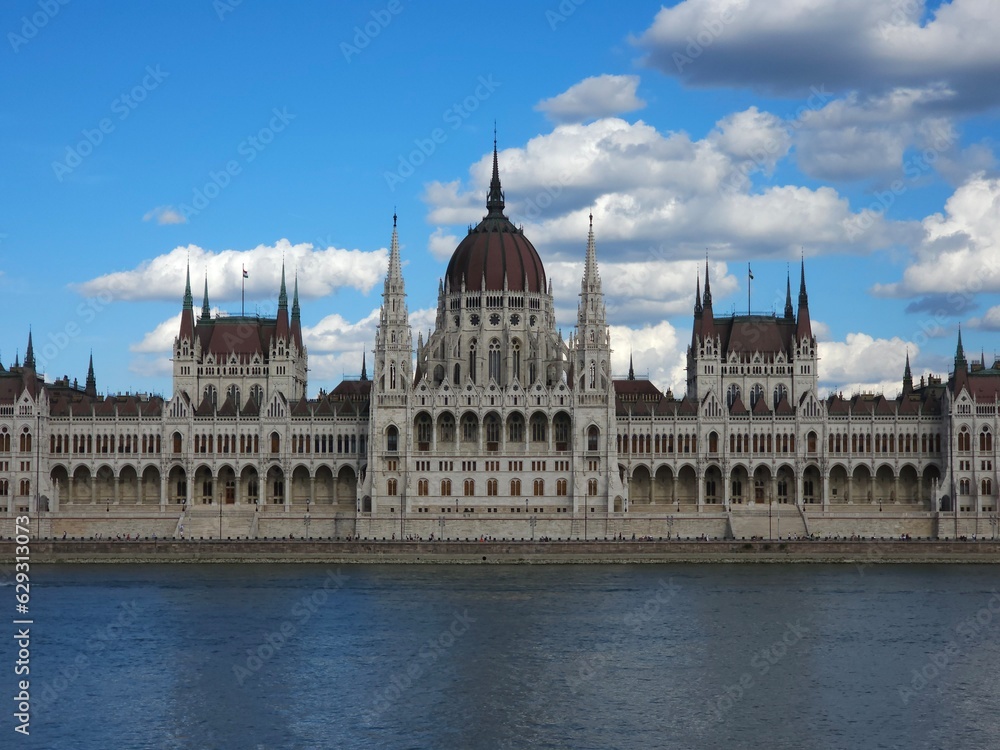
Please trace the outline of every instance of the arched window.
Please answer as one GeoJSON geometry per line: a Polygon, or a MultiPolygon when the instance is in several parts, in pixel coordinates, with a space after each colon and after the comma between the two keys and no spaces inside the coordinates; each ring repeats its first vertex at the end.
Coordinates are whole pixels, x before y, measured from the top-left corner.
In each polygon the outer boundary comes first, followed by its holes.
{"type": "Polygon", "coordinates": [[[520,443],[524,441],[524,418],[518,413],[513,413],[508,419],[508,442],[516,443],[520,443]]]}
{"type": "Polygon", "coordinates": [[[388,452],[394,453],[398,451],[398,430],[394,425],[390,425],[386,432],[387,443],[386,444],[388,452]]]}
{"type": "Polygon", "coordinates": [[[475,495],[475,480],[471,479],[466,479],[464,482],[464,496],[470,497],[475,495]]]}
{"type": "Polygon", "coordinates": [[[424,451],[430,450],[432,427],[431,417],[426,413],[421,413],[417,419],[417,450],[424,451]]]}
{"type": "Polygon", "coordinates": [[[547,442],[546,420],[544,415],[540,413],[535,413],[530,417],[531,439],[532,442],[547,442]]]}
{"type": "Polygon", "coordinates": [[[452,495],[452,483],[450,479],[443,479],[441,482],[441,496],[444,497],[452,495]]]}
{"type": "Polygon", "coordinates": [[[389,389],[396,389],[396,366],[394,362],[391,362],[389,369],[389,389]]]}
{"type": "Polygon", "coordinates": [[[272,432],[270,436],[271,449],[271,453],[280,453],[280,435],[276,432],[272,432]]]}
{"type": "Polygon", "coordinates": [[[595,451],[599,450],[599,441],[600,429],[595,425],[591,425],[588,430],[588,451],[595,451]]]}
{"type": "Polygon", "coordinates": [[[397,479],[393,478],[387,479],[387,495],[392,496],[397,496],[397,487],[398,489],[397,479]]]}
{"type": "Polygon", "coordinates": [[[478,424],[476,416],[470,413],[465,413],[461,419],[461,441],[464,443],[474,443],[478,441],[478,424]]]}
{"type": "Polygon", "coordinates": [[[763,398],[764,394],[763,386],[759,383],[753,385],[750,391],[750,409],[754,408],[759,400],[763,398]]]}
{"type": "Polygon", "coordinates": [[[592,390],[596,388],[596,362],[591,361],[589,365],[589,386],[592,390]]]}
{"type": "Polygon", "coordinates": [[[521,346],[519,340],[514,339],[511,345],[512,377],[519,382],[522,380],[521,373],[521,346]]]}
{"type": "Polygon", "coordinates": [[[32,448],[32,437],[28,428],[29,427],[24,427],[20,436],[19,443],[19,450],[22,452],[31,452],[32,448]]]}
{"type": "Polygon", "coordinates": [[[486,442],[486,450],[491,451],[498,451],[501,434],[501,424],[499,418],[496,414],[491,413],[486,416],[484,420],[484,426],[486,442]]]}
{"type": "Polygon", "coordinates": [[[958,450],[964,452],[971,451],[971,435],[967,426],[963,425],[960,430],[958,437],[958,450]]]}
{"type": "Polygon", "coordinates": [[[208,385],[205,389],[205,395],[211,404],[213,409],[217,408],[217,402],[218,396],[217,389],[212,385],[208,385]]]}
{"type": "Polygon", "coordinates": [[[427,479],[419,479],[418,482],[418,496],[427,496],[429,493],[429,483],[427,479]]]}
{"type": "Polygon", "coordinates": [[[544,496],[544,480],[539,478],[534,480],[533,486],[534,492],[533,491],[534,496],[544,496]]]}
{"type": "Polygon", "coordinates": [[[598,491],[598,479],[589,479],[588,482],[588,495],[592,496],[596,496],[598,491]]]}
{"type": "Polygon", "coordinates": [[[980,452],[992,452],[992,435],[988,426],[984,426],[980,434],[980,452]]]}
{"type": "Polygon", "coordinates": [[[500,345],[498,339],[493,339],[489,345],[488,359],[489,373],[489,377],[498,384],[502,384],[503,380],[501,374],[501,360],[500,345]]]}
{"type": "Polygon", "coordinates": [[[236,384],[230,384],[227,389],[227,398],[231,398],[238,409],[241,405],[241,392],[239,386],[236,384]]]}
{"type": "Polygon", "coordinates": [[[453,384],[458,385],[460,384],[460,364],[456,363],[454,366],[453,379],[453,384]]]}
{"type": "Polygon", "coordinates": [[[250,389],[250,398],[252,398],[258,406],[262,403],[264,394],[262,386],[258,385],[253,385],[250,389]]]}
{"type": "Polygon", "coordinates": [[[568,493],[568,481],[565,479],[557,479],[557,496],[566,496],[568,493]]]}
{"type": "Polygon", "coordinates": [[[510,482],[510,492],[511,496],[517,496],[521,495],[521,479],[512,479],[510,482]]]}
{"type": "Polygon", "coordinates": [[[498,496],[498,480],[494,479],[489,479],[487,482],[487,496],[498,496]]]}
{"type": "Polygon", "coordinates": [[[476,366],[477,344],[476,339],[472,339],[469,348],[469,363],[468,367],[469,371],[469,377],[473,383],[476,383],[476,366]]]}
{"type": "Polygon", "coordinates": [[[981,494],[984,496],[992,496],[992,481],[988,478],[983,478],[981,485],[981,494]]]}

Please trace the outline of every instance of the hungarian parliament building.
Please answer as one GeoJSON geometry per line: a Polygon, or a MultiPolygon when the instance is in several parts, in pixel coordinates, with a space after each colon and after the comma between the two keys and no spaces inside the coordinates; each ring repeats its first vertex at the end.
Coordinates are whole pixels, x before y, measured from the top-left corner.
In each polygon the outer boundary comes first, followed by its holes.
{"type": "Polygon", "coordinates": [[[611,372],[612,347],[591,217],[575,328],[566,340],[557,331],[552,285],[534,245],[506,216],[495,147],[485,216],[459,243],[439,284],[435,330],[414,345],[395,224],[374,348],[360,375],[310,398],[307,389],[308,360],[295,281],[290,309],[283,268],[276,317],[211,315],[207,279],[202,310],[195,311],[189,273],[174,348],[171,396],[99,395],[92,358],[84,385],[67,377],[47,383],[37,372],[30,333],[24,360],[0,371],[0,533],[10,536],[15,515],[29,513],[43,536],[198,538],[348,537],[383,538],[735,538],[830,536],[996,536],[998,476],[994,458],[1000,365],[967,361],[959,334],[951,376],[913,379],[907,357],[899,393],[819,397],[819,346],[811,327],[804,261],[795,298],[789,280],[782,314],[714,315],[710,274],[692,281],[694,297],[685,394],[679,398],[632,374],[616,379],[611,372]]]}

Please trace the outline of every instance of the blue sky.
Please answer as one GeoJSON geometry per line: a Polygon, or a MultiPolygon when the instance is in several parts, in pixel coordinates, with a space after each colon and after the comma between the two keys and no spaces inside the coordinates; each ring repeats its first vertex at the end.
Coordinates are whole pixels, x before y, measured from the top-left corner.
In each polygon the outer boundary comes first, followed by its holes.
{"type": "Polygon", "coordinates": [[[915,0],[691,0],[667,3],[590,1],[469,3],[196,1],[100,3],[15,0],[0,9],[0,137],[0,286],[8,302],[0,359],[6,366],[23,353],[29,326],[47,377],[83,377],[92,350],[100,390],[170,392],[169,359],[188,257],[198,303],[207,271],[211,304],[224,313],[240,310],[240,266],[248,267],[247,311],[272,312],[283,256],[290,277],[298,271],[313,394],[360,370],[361,351],[371,349],[393,213],[397,212],[413,324],[426,332],[450,250],[483,213],[495,120],[508,213],[539,249],[555,288],[564,333],[571,329],[591,210],[613,328],[616,370],[624,372],[631,351],[638,369],[680,396],[695,277],[709,255],[716,313],[746,310],[747,263],[753,263],[753,310],[782,309],[786,271],[805,257],[812,315],[821,344],[823,390],[897,389],[907,351],[917,372],[947,373],[959,323],[969,352],[998,353],[1000,194],[996,160],[1000,17],[990,0],[924,4],[915,0]]]}

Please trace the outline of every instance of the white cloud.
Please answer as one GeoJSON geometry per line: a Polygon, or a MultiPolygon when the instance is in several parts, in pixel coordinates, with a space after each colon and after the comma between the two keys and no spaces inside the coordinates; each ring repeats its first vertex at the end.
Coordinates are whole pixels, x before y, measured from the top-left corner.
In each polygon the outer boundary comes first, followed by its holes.
{"type": "MultiPolygon", "coordinates": [[[[686,133],[660,133],[647,123],[608,118],[585,125],[562,125],[529,141],[524,148],[509,148],[500,153],[500,167],[507,200],[507,213],[516,224],[524,222],[526,235],[558,260],[566,252],[578,259],[591,210],[595,218],[595,229],[609,259],[636,261],[665,257],[679,259],[709,256],[713,259],[797,257],[804,243],[806,253],[855,251],[864,252],[900,241],[902,225],[889,223],[876,216],[859,232],[859,215],[852,213],[847,200],[830,187],[810,188],[792,185],[763,185],[757,188],[747,174],[770,171],[787,150],[789,138],[779,119],[753,108],[725,117],[705,139],[694,141],[686,133]]],[[[470,189],[457,182],[429,184],[425,193],[430,223],[440,226],[474,224],[482,215],[493,162],[489,153],[470,167],[470,189]]]]}
{"type": "Polygon", "coordinates": [[[954,92],[949,108],[984,108],[998,103],[1000,92],[995,83],[1000,72],[1000,19],[994,0],[960,0],[944,3],[926,16],[925,1],[873,0],[686,0],[659,11],[652,25],[634,42],[646,52],[645,63],[693,85],[749,87],[787,96],[798,96],[820,84],[839,90],[885,93],[896,87],[923,88],[940,83],[954,92]]]}
{"type": "Polygon", "coordinates": [[[448,261],[461,240],[457,235],[447,233],[445,229],[441,227],[437,227],[431,234],[428,240],[428,250],[434,258],[440,261],[448,261]]]}
{"type": "Polygon", "coordinates": [[[157,224],[162,225],[180,224],[187,223],[187,218],[180,213],[172,206],[158,206],[145,214],[142,221],[148,221],[155,220],[157,224]]]}
{"type": "Polygon", "coordinates": [[[957,309],[965,309],[978,293],[1000,291],[1000,179],[989,179],[980,173],[958,188],[946,201],[944,213],[935,213],[922,221],[922,238],[910,248],[914,260],[905,270],[901,281],[888,284],[875,284],[873,292],[882,296],[899,297],[933,294],[945,294],[943,301],[951,304],[957,309]]]}
{"type": "Polygon", "coordinates": [[[129,371],[143,377],[153,378],[158,377],[171,377],[173,370],[173,366],[169,356],[161,356],[141,355],[134,358],[129,365],[129,371]]]}
{"type": "Polygon", "coordinates": [[[143,338],[139,343],[130,345],[129,350],[136,353],[150,353],[171,352],[174,340],[178,334],[180,328],[181,312],[158,324],[152,331],[145,334],[143,338]]]}
{"type": "Polygon", "coordinates": [[[676,329],[668,322],[664,321],[657,324],[634,328],[623,326],[610,326],[613,349],[612,358],[612,373],[617,378],[624,378],[627,374],[631,355],[637,378],[648,377],[662,392],[672,388],[674,397],[683,397],[686,387],[686,344],[679,341],[676,329]]]}
{"type": "Polygon", "coordinates": [[[247,268],[246,294],[250,298],[277,298],[283,261],[286,267],[288,292],[291,296],[293,276],[298,272],[300,297],[309,298],[327,296],[342,288],[354,288],[366,293],[384,276],[388,262],[388,250],[384,248],[373,251],[316,248],[310,243],[291,244],[286,238],[271,245],[260,245],[253,249],[213,252],[194,245],[176,248],[170,252],[143,262],[133,270],[110,273],[73,286],[84,296],[110,295],[114,300],[176,300],[183,294],[186,269],[189,262],[192,273],[192,288],[197,297],[202,289],[204,276],[208,275],[210,300],[239,300],[241,295],[242,269],[247,268]]]}
{"type": "Polygon", "coordinates": [[[636,90],[639,83],[639,75],[615,75],[605,74],[584,79],[557,96],[539,102],[534,109],[545,113],[548,118],[556,122],[577,122],[629,112],[646,107],[646,102],[636,95],[636,90]]]}
{"type": "Polygon", "coordinates": [[[912,365],[919,353],[919,347],[914,342],[895,337],[888,339],[877,339],[866,333],[857,332],[848,334],[843,342],[825,341],[819,343],[819,355],[820,393],[841,392],[846,396],[861,392],[883,393],[888,397],[893,398],[901,389],[906,357],[909,353],[912,365]]]}

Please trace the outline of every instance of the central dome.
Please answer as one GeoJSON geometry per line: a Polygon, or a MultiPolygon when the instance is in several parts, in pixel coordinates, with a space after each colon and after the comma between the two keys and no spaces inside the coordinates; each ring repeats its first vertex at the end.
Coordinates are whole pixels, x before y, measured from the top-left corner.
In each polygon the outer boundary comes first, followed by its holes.
{"type": "Polygon", "coordinates": [[[487,200],[488,213],[476,227],[472,228],[455,250],[447,267],[446,276],[452,291],[459,291],[464,280],[466,291],[503,291],[505,279],[508,290],[542,293],[546,290],[544,267],[536,250],[520,229],[514,226],[504,214],[504,197],[499,178],[496,144],[494,144],[493,173],[487,200]]]}

